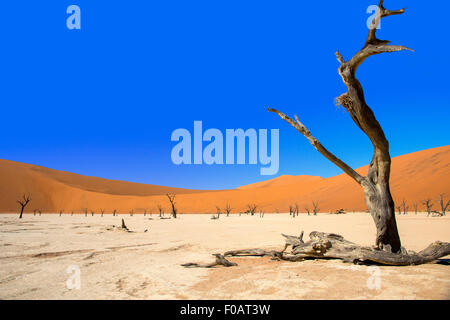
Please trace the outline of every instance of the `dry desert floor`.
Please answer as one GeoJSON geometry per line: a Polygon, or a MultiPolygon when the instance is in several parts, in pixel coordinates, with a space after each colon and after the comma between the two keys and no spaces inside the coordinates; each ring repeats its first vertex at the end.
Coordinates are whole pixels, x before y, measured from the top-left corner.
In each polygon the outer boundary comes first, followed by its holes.
{"type": "MultiPolygon", "coordinates": [[[[179,265],[188,262],[209,262],[213,260],[211,254],[229,250],[255,247],[281,249],[285,243],[280,233],[297,235],[304,229],[306,239],[312,230],[339,233],[349,240],[364,245],[372,245],[375,237],[374,223],[368,213],[351,213],[343,215],[332,215],[323,213],[316,216],[301,215],[293,219],[287,214],[266,214],[263,219],[258,216],[237,215],[211,220],[209,215],[180,215],[178,219],[160,220],[157,216],[139,215],[99,216],[45,214],[41,216],[25,215],[20,221],[17,214],[0,214],[0,299],[450,299],[450,268],[445,263],[403,267],[372,267],[348,264],[336,260],[295,262],[275,261],[265,258],[229,258],[239,266],[229,268],[219,267],[211,269],[185,268],[179,265]],[[111,229],[111,225],[119,226],[122,217],[132,233],[111,229]],[[79,269],[80,288],[67,289],[76,274],[79,269]]],[[[409,250],[420,251],[435,240],[450,241],[450,216],[437,218],[427,217],[423,213],[396,216],[403,245],[409,250]]]]}

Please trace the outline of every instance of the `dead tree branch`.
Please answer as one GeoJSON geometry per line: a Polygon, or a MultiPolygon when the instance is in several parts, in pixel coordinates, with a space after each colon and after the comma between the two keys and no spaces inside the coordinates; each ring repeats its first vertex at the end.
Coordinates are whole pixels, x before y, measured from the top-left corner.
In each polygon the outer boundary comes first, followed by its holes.
{"type": "Polygon", "coordinates": [[[221,265],[226,267],[237,266],[237,264],[229,261],[222,255],[220,254],[214,254],[212,255],[216,258],[214,262],[205,264],[199,263],[189,263],[183,264],[180,266],[186,267],[190,267],[211,268],[216,266],[221,265]]]}
{"type": "MultiPolygon", "coordinates": [[[[412,251],[408,251],[402,247],[400,253],[392,253],[387,246],[384,251],[377,248],[361,246],[346,240],[341,235],[314,231],[309,234],[310,240],[306,242],[302,241],[303,233],[298,237],[281,234],[286,238],[284,249],[280,251],[260,249],[259,248],[235,250],[225,252],[223,256],[258,256],[256,257],[270,256],[274,259],[296,262],[313,259],[339,259],[349,263],[372,265],[377,264],[395,266],[401,266],[416,265],[428,263],[435,261],[450,254],[450,243],[437,241],[431,244],[423,250],[417,253],[412,251]],[[285,250],[290,246],[292,247],[291,251],[286,253],[285,250]]],[[[205,267],[211,267],[220,264],[216,262],[211,264],[207,264],[187,263],[182,266],[205,267]]]]}

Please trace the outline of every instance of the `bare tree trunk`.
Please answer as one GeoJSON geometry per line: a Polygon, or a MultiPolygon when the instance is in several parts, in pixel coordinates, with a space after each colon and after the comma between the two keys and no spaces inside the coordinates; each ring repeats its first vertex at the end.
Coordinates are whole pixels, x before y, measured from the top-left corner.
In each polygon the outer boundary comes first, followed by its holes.
{"type": "Polygon", "coordinates": [[[19,217],[19,219],[21,219],[23,215],[24,207],[26,206],[21,205],[21,209],[19,217]]]}
{"type": "Polygon", "coordinates": [[[318,204],[320,203],[312,201],[313,207],[313,214],[316,215],[317,215],[317,214],[319,210],[318,204]]]}
{"type": "Polygon", "coordinates": [[[172,194],[168,193],[169,194],[166,194],[170,202],[172,209],[172,214],[175,219],[177,218],[177,210],[175,206],[175,200],[176,194],[172,194]]]}
{"type": "Polygon", "coordinates": [[[430,216],[431,212],[431,209],[433,205],[431,199],[426,199],[423,204],[426,206],[427,213],[427,217],[430,216]]]}
{"type": "Polygon", "coordinates": [[[392,15],[402,14],[404,9],[391,11],[383,8],[383,0],[380,0],[377,13],[371,24],[368,36],[363,48],[354,55],[350,60],[346,61],[340,53],[336,52],[337,59],[340,63],[339,73],[348,90],[335,100],[346,109],[354,122],[370,139],[374,149],[373,157],[369,167],[368,175],[363,177],[325,148],[295,116],[295,121],[276,109],[269,109],[270,112],[274,112],[293,126],[308,139],[311,144],[323,155],[356,181],[363,189],[366,203],[374,220],[377,230],[376,244],[380,249],[388,245],[393,252],[397,252],[401,249],[401,245],[396,223],[394,204],[389,185],[391,162],[389,151],[389,144],[382,129],[373,112],[366,103],[362,87],[355,75],[357,69],[364,60],[370,56],[386,52],[393,52],[405,50],[412,50],[402,46],[388,45],[389,41],[377,39],[375,35],[377,26],[382,18],[392,15]]]}
{"type": "Polygon", "coordinates": [[[440,194],[440,197],[439,202],[441,209],[443,217],[444,216],[446,215],[446,211],[448,206],[450,205],[450,201],[445,202],[444,198],[445,196],[445,194],[440,194]]]}
{"type": "Polygon", "coordinates": [[[23,194],[21,199],[17,200],[17,202],[21,207],[20,216],[19,214],[19,219],[21,219],[23,215],[24,210],[25,208],[32,199],[31,200],[31,195],[29,195],[23,194]]]}

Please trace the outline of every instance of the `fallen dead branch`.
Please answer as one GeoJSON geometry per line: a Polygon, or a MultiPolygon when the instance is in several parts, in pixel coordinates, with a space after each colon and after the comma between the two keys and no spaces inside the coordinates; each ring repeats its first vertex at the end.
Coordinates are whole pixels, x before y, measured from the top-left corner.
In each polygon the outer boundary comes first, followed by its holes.
{"type": "Polygon", "coordinates": [[[431,244],[423,250],[417,253],[413,251],[408,251],[402,247],[400,253],[392,253],[389,249],[381,250],[376,247],[369,247],[361,246],[346,240],[341,235],[314,231],[309,234],[310,240],[306,242],[303,241],[303,231],[299,237],[281,234],[286,238],[285,246],[282,251],[259,249],[260,248],[235,250],[225,252],[223,256],[219,254],[215,254],[216,258],[216,262],[208,264],[189,263],[181,265],[187,267],[208,267],[219,265],[229,266],[236,265],[223,258],[229,256],[256,256],[258,257],[269,256],[273,259],[297,262],[306,260],[317,259],[339,259],[349,263],[372,265],[370,264],[377,264],[395,266],[403,266],[424,264],[435,261],[450,254],[450,243],[437,241],[431,244]],[[290,245],[292,248],[290,252],[285,251],[290,245]]]}
{"type": "Polygon", "coordinates": [[[196,263],[189,263],[183,264],[180,266],[189,267],[195,267],[206,268],[210,268],[214,267],[218,265],[222,265],[226,267],[237,266],[237,264],[233,262],[228,261],[223,255],[219,254],[213,254],[216,258],[215,262],[210,263],[206,264],[196,263]]]}

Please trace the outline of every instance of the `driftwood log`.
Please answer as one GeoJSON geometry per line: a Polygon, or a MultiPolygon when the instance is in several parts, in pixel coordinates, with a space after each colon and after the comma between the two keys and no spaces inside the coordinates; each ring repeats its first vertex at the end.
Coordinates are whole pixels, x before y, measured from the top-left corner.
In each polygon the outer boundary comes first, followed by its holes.
{"type": "Polygon", "coordinates": [[[402,247],[400,253],[392,253],[389,248],[382,250],[375,246],[371,247],[361,246],[346,240],[341,235],[330,233],[326,233],[314,231],[309,234],[310,240],[306,242],[303,241],[303,230],[299,237],[281,234],[285,237],[286,242],[284,248],[280,251],[259,249],[259,248],[228,251],[221,255],[215,253],[216,261],[209,264],[188,263],[181,265],[187,267],[204,267],[209,268],[213,266],[222,265],[229,267],[237,264],[228,261],[224,257],[231,256],[255,256],[259,257],[270,256],[272,259],[296,262],[314,259],[339,259],[349,263],[370,265],[375,264],[395,266],[401,266],[416,265],[428,263],[435,261],[450,254],[450,243],[437,241],[431,244],[423,250],[417,253],[413,251],[408,251],[402,247]],[[289,246],[292,248],[290,252],[285,252],[289,246]]]}

